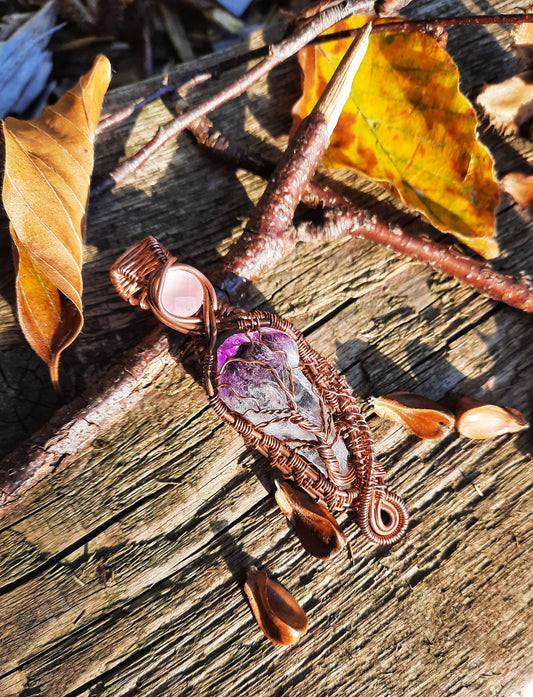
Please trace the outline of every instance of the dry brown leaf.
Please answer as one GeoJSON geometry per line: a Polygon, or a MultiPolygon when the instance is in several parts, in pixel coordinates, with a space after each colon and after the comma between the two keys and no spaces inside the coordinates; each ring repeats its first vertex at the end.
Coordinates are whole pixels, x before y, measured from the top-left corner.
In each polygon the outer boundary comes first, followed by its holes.
{"type": "Polygon", "coordinates": [[[400,423],[415,435],[425,439],[441,439],[455,423],[454,415],[436,402],[420,395],[407,392],[396,392],[373,399],[373,407],[378,416],[400,423]]]}
{"type": "Polygon", "coordinates": [[[253,566],[248,570],[247,579],[244,588],[257,623],[269,640],[275,643],[286,646],[295,644],[306,631],[308,626],[308,619],[306,613],[291,594],[282,586],[268,576],[266,572],[253,566]]]}
{"type": "Polygon", "coordinates": [[[511,172],[502,179],[501,184],[502,189],[515,201],[521,206],[529,210],[533,211],[533,175],[528,175],[517,172],[511,172]]]}
{"type": "Polygon", "coordinates": [[[10,227],[15,249],[17,307],[19,322],[30,345],[48,365],[53,383],[58,388],[58,363],[60,352],[74,340],[83,325],[81,293],[82,289],[81,267],[88,195],[94,157],[94,134],[100,115],[101,105],[111,77],[111,69],[108,59],[99,55],[90,71],[53,106],[46,107],[38,118],[29,121],[7,118],[3,125],[6,155],[2,199],[10,221],[10,227]]]}
{"type": "Polygon", "coordinates": [[[486,86],[479,96],[477,101],[483,109],[494,127],[506,133],[515,134],[533,117],[533,25],[529,24],[517,25],[513,32],[515,50],[522,64],[522,72],[500,83],[486,86]]]}

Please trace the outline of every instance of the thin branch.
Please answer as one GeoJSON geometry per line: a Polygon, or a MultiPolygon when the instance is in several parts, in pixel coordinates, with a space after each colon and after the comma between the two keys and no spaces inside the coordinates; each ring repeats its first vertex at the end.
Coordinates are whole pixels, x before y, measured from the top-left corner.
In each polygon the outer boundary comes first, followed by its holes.
{"type": "Polygon", "coordinates": [[[224,259],[226,271],[233,272],[237,277],[252,280],[258,278],[264,270],[286,254],[295,245],[293,221],[294,213],[328,147],[330,138],[350,92],[354,76],[366,52],[371,25],[367,25],[364,29],[358,29],[358,35],[346,53],[310,115],[302,121],[281,157],[260,199],[251,214],[243,234],[232,247],[224,259]]]}
{"type": "MultiPolygon", "coordinates": [[[[364,210],[357,209],[344,197],[315,183],[310,183],[302,194],[302,202],[314,209],[320,209],[320,220],[304,221],[299,223],[296,228],[288,228],[273,241],[259,235],[243,235],[242,248],[249,250],[245,256],[236,244],[226,256],[226,265],[238,278],[253,281],[262,275],[264,271],[292,250],[297,242],[315,242],[330,241],[347,235],[368,239],[430,266],[437,271],[454,277],[485,295],[527,312],[533,312],[533,289],[527,278],[519,279],[497,272],[488,264],[473,258],[452,247],[438,243],[426,237],[414,235],[399,227],[387,224],[364,210]]],[[[274,165],[256,153],[249,153],[242,148],[236,147],[214,127],[204,116],[188,128],[200,144],[235,167],[243,168],[265,178],[271,177],[274,165]]],[[[231,283],[228,290],[235,294],[235,277],[230,277],[225,280],[231,283]]]]}
{"type": "Polygon", "coordinates": [[[47,424],[0,462],[0,516],[27,493],[53,474],[61,470],[87,448],[94,439],[122,418],[127,411],[136,407],[143,398],[146,388],[154,380],[170,372],[175,366],[175,360],[169,352],[166,335],[161,327],[145,338],[143,342],[123,358],[121,363],[110,369],[98,383],[72,402],[58,410],[47,424]]]}
{"type": "MultiPolygon", "coordinates": [[[[444,27],[457,26],[471,26],[475,25],[484,26],[499,24],[503,24],[514,25],[533,22],[533,14],[525,14],[504,14],[488,16],[486,15],[469,15],[450,17],[442,17],[427,19],[405,20],[397,22],[389,22],[382,24],[376,24],[373,29],[373,33],[402,32],[423,32],[430,31],[444,27]]],[[[338,32],[330,35],[332,39],[336,35],[336,40],[342,37],[343,32],[338,32]]],[[[314,42],[317,43],[321,42],[321,39],[327,37],[321,37],[314,42]]],[[[345,38],[349,38],[351,32],[347,32],[345,38]]]]}
{"type": "Polygon", "coordinates": [[[472,287],[482,294],[527,312],[533,312],[533,288],[527,278],[517,279],[494,270],[489,264],[475,259],[448,246],[440,244],[426,237],[413,235],[396,226],[388,225],[367,211],[355,209],[348,201],[344,204],[333,209],[324,209],[321,223],[312,222],[300,223],[297,228],[295,237],[296,241],[328,241],[348,235],[369,239],[415,260],[429,265],[438,272],[447,274],[472,287]]]}
{"type": "Polygon", "coordinates": [[[98,124],[96,130],[96,136],[124,121],[132,115],[142,109],[149,104],[163,96],[172,92],[187,92],[194,87],[212,78],[213,74],[209,72],[207,73],[200,73],[185,79],[179,84],[166,82],[168,76],[164,77],[163,84],[154,92],[126,107],[117,111],[102,119],[98,124]]]}
{"type": "Polygon", "coordinates": [[[374,6],[373,0],[342,0],[342,2],[327,8],[302,28],[298,30],[288,38],[269,47],[268,56],[234,82],[201,104],[177,117],[160,128],[155,137],[133,156],[125,160],[96,187],[92,190],[92,196],[95,197],[112,188],[120,185],[147,160],[150,156],[171,139],[175,137],[197,118],[210,112],[243,93],[275,67],[289,58],[318,35],[343,19],[354,13],[366,15],[373,14],[374,6]]]}

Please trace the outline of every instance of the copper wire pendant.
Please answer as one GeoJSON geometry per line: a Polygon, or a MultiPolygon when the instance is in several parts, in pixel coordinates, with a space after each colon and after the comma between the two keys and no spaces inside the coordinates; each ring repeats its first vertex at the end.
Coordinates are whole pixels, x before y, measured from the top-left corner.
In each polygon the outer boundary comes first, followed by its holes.
{"type": "Polygon", "coordinates": [[[131,303],[153,311],[160,321],[179,332],[205,338],[204,383],[209,402],[218,415],[238,432],[249,446],[263,454],[284,478],[290,479],[331,511],[357,511],[358,523],[363,533],[375,544],[392,544],[402,537],[407,527],[408,514],[403,500],[385,486],[384,472],[376,457],[372,436],[350,388],[344,377],[319,354],[290,322],[268,312],[256,311],[248,313],[218,300],[214,287],[204,275],[193,267],[181,264],[154,237],[147,237],[123,253],[111,267],[111,280],[121,297],[131,303]]]}

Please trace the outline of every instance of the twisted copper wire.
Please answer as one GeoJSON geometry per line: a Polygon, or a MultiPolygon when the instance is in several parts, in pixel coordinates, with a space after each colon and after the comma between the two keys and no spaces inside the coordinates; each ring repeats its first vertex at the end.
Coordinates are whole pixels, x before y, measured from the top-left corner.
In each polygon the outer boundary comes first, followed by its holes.
{"type": "Polygon", "coordinates": [[[150,275],[167,262],[173,258],[169,251],[152,236],[145,238],[128,249],[112,264],[110,271],[110,277],[113,284],[120,297],[133,305],[140,305],[142,309],[148,309],[149,305],[146,299],[146,294],[150,275]]]}

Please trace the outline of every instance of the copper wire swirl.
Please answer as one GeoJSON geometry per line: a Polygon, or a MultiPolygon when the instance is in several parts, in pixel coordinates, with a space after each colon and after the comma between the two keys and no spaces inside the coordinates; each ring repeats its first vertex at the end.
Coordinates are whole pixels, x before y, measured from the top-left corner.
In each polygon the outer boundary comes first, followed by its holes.
{"type": "Polygon", "coordinates": [[[206,340],[204,364],[204,382],[209,402],[218,416],[238,431],[248,445],[262,453],[283,476],[290,479],[331,510],[356,511],[359,525],[364,535],[376,544],[392,544],[402,537],[408,525],[408,512],[402,499],[385,487],[383,470],[377,459],[371,433],[345,378],[307,343],[304,337],[290,322],[270,313],[255,311],[247,313],[225,303],[219,304],[214,288],[205,276],[195,268],[181,264],[152,236],[134,245],[118,258],[111,268],[111,279],[119,295],[132,304],[151,309],[164,324],[183,333],[203,336],[206,340]],[[246,417],[231,410],[219,396],[215,351],[217,336],[221,331],[244,332],[258,332],[267,327],[284,332],[296,342],[300,360],[300,368],[320,395],[348,448],[350,455],[347,471],[341,472],[339,464],[322,431],[313,427],[323,443],[316,446],[327,469],[327,477],[284,440],[268,434],[251,423],[246,417]],[[193,317],[180,317],[170,313],[163,305],[161,298],[166,272],[177,266],[194,275],[199,281],[203,290],[203,305],[193,317]]]}

